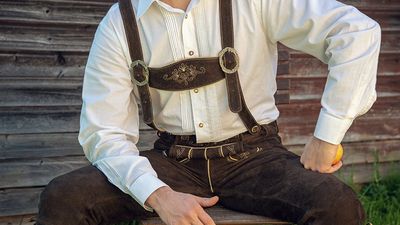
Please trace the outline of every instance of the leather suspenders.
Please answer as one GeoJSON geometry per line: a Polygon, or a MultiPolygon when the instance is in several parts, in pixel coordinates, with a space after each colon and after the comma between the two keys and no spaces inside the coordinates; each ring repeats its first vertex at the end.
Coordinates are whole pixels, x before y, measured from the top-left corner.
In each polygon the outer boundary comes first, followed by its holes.
{"type": "Polygon", "coordinates": [[[239,114],[239,116],[249,132],[252,134],[258,133],[262,127],[258,124],[249,110],[245,102],[240,83],[238,75],[239,59],[238,55],[234,47],[234,32],[232,10],[232,0],[219,0],[220,24],[220,29],[222,46],[223,50],[219,54],[220,58],[225,62],[221,63],[222,70],[225,72],[228,95],[229,105],[231,111],[239,114]]]}
{"type": "Polygon", "coordinates": [[[149,72],[147,67],[144,62],[142,49],[140,41],[139,31],[137,25],[136,20],[131,2],[131,0],[119,0],[119,7],[123,20],[124,27],[127,38],[128,47],[132,62],[130,69],[131,78],[132,82],[136,84],[139,92],[143,116],[144,122],[151,127],[155,129],[156,128],[153,122],[153,114],[151,98],[148,84],[149,72]]]}
{"type": "Polygon", "coordinates": [[[232,0],[219,0],[221,39],[222,49],[219,53],[218,57],[214,57],[182,60],[178,62],[159,68],[150,68],[144,62],[139,33],[132,5],[130,0],[119,0],[119,6],[123,21],[128,44],[129,51],[132,62],[130,66],[131,80],[138,88],[143,115],[144,122],[151,127],[156,129],[153,120],[152,104],[149,87],[171,91],[178,91],[187,90],[211,84],[219,81],[225,78],[226,82],[230,111],[237,113],[250,133],[255,134],[259,132],[261,127],[256,121],[247,107],[241,87],[238,74],[239,62],[239,58],[234,46],[234,34],[232,12],[232,0]]]}

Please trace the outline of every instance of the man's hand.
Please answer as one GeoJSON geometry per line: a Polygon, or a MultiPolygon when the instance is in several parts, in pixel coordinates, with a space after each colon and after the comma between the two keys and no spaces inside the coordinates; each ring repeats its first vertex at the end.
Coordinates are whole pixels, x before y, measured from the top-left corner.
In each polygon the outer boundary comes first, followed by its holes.
{"type": "Polygon", "coordinates": [[[161,187],[151,194],[147,200],[145,204],[153,208],[158,214],[164,223],[168,225],[215,225],[215,223],[209,215],[205,211],[202,207],[210,207],[214,205],[219,201],[217,196],[210,198],[204,198],[189,194],[178,192],[173,191],[170,187],[161,187]]]}
{"type": "Polygon", "coordinates": [[[315,137],[313,137],[306,145],[303,153],[300,160],[306,169],[310,169],[310,170],[322,173],[333,173],[341,168],[343,162],[341,161],[334,165],[331,164],[334,160],[337,152],[338,146],[321,140],[315,137]]]}

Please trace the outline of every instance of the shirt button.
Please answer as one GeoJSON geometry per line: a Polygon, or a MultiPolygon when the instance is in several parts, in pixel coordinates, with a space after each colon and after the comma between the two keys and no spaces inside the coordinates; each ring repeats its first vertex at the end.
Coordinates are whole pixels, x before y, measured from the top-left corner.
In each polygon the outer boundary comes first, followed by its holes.
{"type": "Polygon", "coordinates": [[[204,126],[204,124],[203,123],[199,123],[198,127],[199,126],[201,128],[205,127],[204,126]]]}
{"type": "Polygon", "coordinates": [[[187,13],[185,16],[185,19],[189,18],[188,17],[187,13]]]}
{"type": "Polygon", "coordinates": [[[194,93],[198,93],[199,92],[198,89],[194,89],[194,91],[193,89],[194,93]]]}
{"type": "Polygon", "coordinates": [[[189,51],[189,55],[192,56],[194,55],[194,51],[189,51]]]}

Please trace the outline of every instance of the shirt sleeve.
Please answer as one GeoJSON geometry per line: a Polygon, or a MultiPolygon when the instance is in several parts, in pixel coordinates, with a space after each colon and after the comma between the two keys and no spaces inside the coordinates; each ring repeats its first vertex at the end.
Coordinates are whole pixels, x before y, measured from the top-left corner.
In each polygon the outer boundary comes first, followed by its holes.
{"type": "Polygon", "coordinates": [[[379,24],[362,13],[352,6],[345,5],[334,0],[270,0],[261,2],[261,10],[262,20],[268,39],[274,43],[278,41],[291,48],[310,54],[328,65],[329,72],[321,101],[322,106],[314,133],[315,137],[333,144],[339,144],[355,118],[367,112],[376,100],[376,80],[378,57],[380,48],[381,32],[379,24]]]}
{"type": "Polygon", "coordinates": [[[139,152],[136,145],[139,135],[139,116],[137,103],[130,78],[127,61],[110,15],[113,10],[118,10],[114,6],[104,18],[97,29],[88,59],[85,71],[82,96],[83,100],[80,123],[79,141],[83,148],[85,154],[89,161],[105,174],[109,181],[124,192],[130,195],[147,210],[153,210],[144,204],[149,195],[158,188],[167,185],[160,180],[146,157],[139,156],[139,152]]]}

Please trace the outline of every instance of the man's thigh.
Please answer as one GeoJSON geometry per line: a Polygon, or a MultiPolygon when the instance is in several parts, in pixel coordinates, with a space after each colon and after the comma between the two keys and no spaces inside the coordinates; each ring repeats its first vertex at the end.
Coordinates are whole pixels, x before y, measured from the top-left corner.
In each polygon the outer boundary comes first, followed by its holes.
{"type": "Polygon", "coordinates": [[[364,215],[362,208],[353,191],[346,185],[331,174],[323,174],[304,169],[298,156],[288,151],[278,143],[270,143],[269,146],[264,145],[264,150],[241,158],[237,161],[233,160],[228,160],[224,163],[217,161],[211,165],[216,193],[220,196],[220,203],[226,207],[249,213],[258,214],[276,218],[301,224],[330,224],[329,220],[333,224],[339,224],[335,217],[338,216],[342,217],[340,224],[356,224],[353,214],[359,214],[358,220],[362,219],[364,215]],[[335,207],[340,208],[344,213],[338,214],[335,207]],[[316,223],[306,223],[314,219],[316,223]],[[345,214],[349,211],[349,215],[345,214]]]}
{"type": "Polygon", "coordinates": [[[189,159],[181,160],[177,160],[173,158],[167,157],[164,153],[154,150],[149,151],[145,151],[141,152],[141,155],[146,157],[149,159],[150,163],[160,179],[168,185],[175,191],[192,194],[200,196],[210,196],[208,185],[207,174],[207,166],[206,161],[202,160],[189,159]]]}
{"type": "MultiPolygon", "coordinates": [[[[38,224],[45,225],[49,224],[53,225],[62,224],[110,224],[118,222],[147,217],[156,215],[145,210],[129,195],[123,192],[118,188],[109,182],[106,176],[98,169],[94,166],[90,165],[71,172],[53,179],[48,185],[41,195],[39,209],[38,224]]],[[[177,161],[166,157],[162,153],[151,150],[139,153],[148,158],[154,168],[157,172],[159,178],[174,189],[187,192],[201,192],[202,188],[195,188],[197,180],[185,166],[177,161]]]]}

